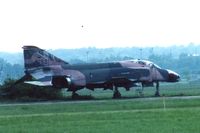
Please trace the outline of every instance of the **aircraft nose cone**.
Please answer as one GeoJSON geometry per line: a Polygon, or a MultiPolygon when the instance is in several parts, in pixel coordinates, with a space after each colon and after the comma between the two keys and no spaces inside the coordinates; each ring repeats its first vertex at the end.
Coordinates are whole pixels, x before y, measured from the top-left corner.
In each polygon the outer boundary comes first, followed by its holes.
{"type": "Polygon", "coordinates": [[[169,82],[178,82],[180,79],[179,73],[178,75],[176,72],[170,70],[166,70],[168,71],[169,82]]]}

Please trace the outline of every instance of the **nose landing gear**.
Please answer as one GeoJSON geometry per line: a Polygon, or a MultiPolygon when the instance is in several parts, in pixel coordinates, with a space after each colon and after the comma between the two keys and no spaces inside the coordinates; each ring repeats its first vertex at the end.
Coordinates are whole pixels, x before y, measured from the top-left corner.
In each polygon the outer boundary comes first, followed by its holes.
{"type": "Polygon", "coordinates": [[[156,89],[155,96],[158,97],[160,96],[159,86],[159,82],[157,80],[156,85],[156,89]]]}

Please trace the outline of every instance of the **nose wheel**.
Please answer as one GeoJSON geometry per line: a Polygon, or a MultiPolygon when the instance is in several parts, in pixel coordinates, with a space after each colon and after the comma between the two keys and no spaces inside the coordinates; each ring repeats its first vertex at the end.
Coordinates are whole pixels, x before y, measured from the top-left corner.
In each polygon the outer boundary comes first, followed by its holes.
{"type": "Polygon", "coordinates": [[[156,89],[155,96],[158,97],[160,96],[159,83],[160,82],[156,82],[156,89]]]}
{"type": "Polygon", "coordinates": [[[139,95],[140,97],[144,97],[144,84],[142,82],[141,87],[141,89],[139,89],[139,95]]]}

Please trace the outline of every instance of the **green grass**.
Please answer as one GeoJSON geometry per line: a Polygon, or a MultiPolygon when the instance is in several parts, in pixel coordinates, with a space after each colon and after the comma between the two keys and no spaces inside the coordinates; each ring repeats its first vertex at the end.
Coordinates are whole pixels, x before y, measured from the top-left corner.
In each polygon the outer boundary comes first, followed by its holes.
{"type": "Polygon", "coordinates": [[[5,118],[1,118],[1,131],[6,132],[55,132],[80,132],[84,133],[93,132],[100,132],[98,133],[107,132],[140,132],[165,133],[174,132],[179,133],[198,132],[200,131],[199,122],[199,117],[200,117],[199,113],[200,109],[180,109],[163,111],[161,110],[150,111],[122,112],[113,113],[113,112],[100,113],[78,114],[67,114],[44,116],[45,115],[37,116],[15,117],[5,118]],[[185,115],[190,116],[190,117],[186,118],[185,115]]]}
{"type": "MultiPolygon", "coordinates": [[[[39,133],[43,132],[48,133],[95,133],[93,132],[101,133],[103,132],[108,133],[112,132],[117,133],[133,132],[138,133],[190,133],[188,132],[196,133],[200,133],[200,98],[192,99],[181,99],[163,97],[152,99],[135,98],[119,100],[111,100],[113,91],[108,91],[96,90],[92,92],[86,90],[82,90],[78,92],[83,95],[90,94],[95,97],[95,100],[85,101],[69,101],[65,103],[42,104],[20,105],[13,104],[15,105],[0,104],[0,132],[11,133],[39,133]],[[165,102],[166,108],[163,107],[165,102]]],[[[200,95],[200,85],[196,84],[180,83],[175,84],[161,84],[161,94],[167,96],[194,95],[200,95]]],[[[138,94],[134,91],[125,91],[124,89],[120,89],[123,97],[138,97],[138,94]]],[[[145,88],[144,93],[146,97],[153,97],[156,88],[151,87],[149,88],[145,88]]]]}
{"type": "Polygon", "coordinates": [[[73,103],[69,102],[65,103],[43,104],[39,105],[20,105],[10,106],[6,105],[0,107],[0,131],[2,132],[11,133],[16,132],[20,133],[35,132],[47,132],[52,133],[59,132],[74,133],[79,132],[83,133],[94,132],[113,132],[118,133],[123,132],[158,133],[156,132],[163,133],[177,133],[200,132],[200,126],[199,128],[200,120],[200,99],[165,99],[166,109],[163,108],[163,98],[153,99],[154,100],[144,99],[113,100],[98,101],[84,102],[77,102],[73,103]]]}

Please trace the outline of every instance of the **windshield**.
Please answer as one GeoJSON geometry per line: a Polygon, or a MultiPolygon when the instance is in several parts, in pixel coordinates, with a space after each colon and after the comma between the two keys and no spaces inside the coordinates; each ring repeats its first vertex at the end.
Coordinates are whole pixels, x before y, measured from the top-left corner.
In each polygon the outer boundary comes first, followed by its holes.
{"type": "Polygon", "coordinates": [[[156,64],[154,64],[155,67],[161,69],[159,68],[161,67],[156,64]]]}
{"type": "Polygon", "coordinates": [[[146,65],[152,67],[158,68],[161,69],[161,67],[154,63],[150,61],[144,60],[131,60],[131,62],[134,62],[142,65],[146,65]]]}
{"type": "Polygon", "coordinates": [[[161,67],[156,64],[150,61],[144,60],[136,60],[138,61],[134,61],[142,65],[147,65],[151,67],[155,67],[161,69],[159,68],[161,67]]]}

